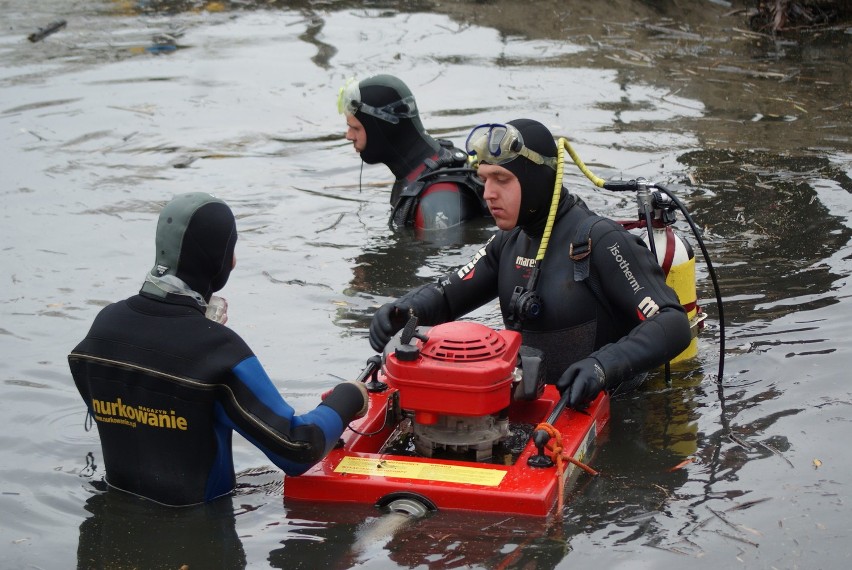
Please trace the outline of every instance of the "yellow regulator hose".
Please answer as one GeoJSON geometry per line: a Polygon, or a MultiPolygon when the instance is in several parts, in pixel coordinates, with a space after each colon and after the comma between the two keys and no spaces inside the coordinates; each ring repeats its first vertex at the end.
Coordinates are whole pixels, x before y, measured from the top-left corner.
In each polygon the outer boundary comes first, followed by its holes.
{"type": "Polygon", "coordinates": [[[566,138],[560,137],[557,142],[557,162],[556,177],[551,202],[551,206],[542,239],[536,258],[536,264],[539,265],[545,254],[555,219],[560,197],[563,179],[564,169],[564,155],[566,150],[580,170],[598,187],[603,187],[605,180],[595,175],[589,170],[576,153],[566,138]]]}
{"type": "Polygon", "coordinates": [[[559,138],[559,150],[561,154],[563,148],[568,151],[569,154],[574,162],[587,178],[597,186],[602,188],[604,186],[605,180],[593,174],[585,165],[565,138],[559,138]]]}

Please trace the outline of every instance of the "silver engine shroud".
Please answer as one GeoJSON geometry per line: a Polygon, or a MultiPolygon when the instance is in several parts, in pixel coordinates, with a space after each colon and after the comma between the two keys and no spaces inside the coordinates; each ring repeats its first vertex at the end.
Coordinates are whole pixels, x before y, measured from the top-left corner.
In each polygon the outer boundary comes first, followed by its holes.
{"type": "Polygon", "coordinates": [[[509,424],[508,419],[500,419],[492,414],[479,417],[473,417],[441,415],[435,424],[426,425],[414,423],[413,428],[415,447],[417,452],[423,456],[432,457],[437,450],[444,450],[455,453],[465,453],[469,451],[474,451],[477,461],[485,461],[491,458],[493,445],[508,437],[509,431],[509,424]]]}

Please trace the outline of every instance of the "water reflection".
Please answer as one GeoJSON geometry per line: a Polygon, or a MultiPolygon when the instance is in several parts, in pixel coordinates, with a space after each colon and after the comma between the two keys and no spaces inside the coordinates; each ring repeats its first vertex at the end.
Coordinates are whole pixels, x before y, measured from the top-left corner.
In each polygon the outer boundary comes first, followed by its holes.
{"type": "Polygon", "coordinates": [[[806,155],[782,158],[773,153],[701,150],[682,154],[679,159],[706,190],[691,197],[695,216],[709,232],[715,244],[715,257],[724,260],[725,266],[720,275],[732,314],[747,321],[758,319],[770,320],[797,311],[814,309],[835,304],[840,300],[831,293],[840,275],[825,261],[844,248],[852,236],[852,229],[846,223],[847,212],[832,212],[820,199],[815,186],[822,181],[830,181],[848,192],[852,192],[852,180],[845,171],[825,158],[806,155]]]}
{"type": "Polygon", "coordinates": [[[348,294],[363,293],[396,297],[406,292],[419,281],[464,264],[467,260],[462,261],[462,256],[476,244],[483,245],[494,228],[487,222],[477,220],[439,232],[429,232],[418,235],[408,227],[394,233],[373,239],[364,247],[363,252],[355,258],[353,266],[353,277],[348,294]]]}
{"type": "MultiPolygon", "coordinates": [[[[698,421],[702,412],[700,402],[700,389],[707,379],[700,372],[694,371],[675,373],[674,381],[666,382],[663,374],[653,374],[642,388],[643,396],[626,401],[623,405],[630,411],[627,420],[629,424],[636,425],[641,429],[642,439],[652,448],[670,451],[673,455],[672,459],[679,461],[692,457],[698,449],[699,426],[698,421]]],[[[694,360],[690,365],[695,366],[694,360]]]]}
{"type": "Polygon", "coordinates": [[[671,384],[666,383],[664,373],[653,373],[639,391],[614,399],[611,408],[611,418],[603,437],[599,439],[592,463],[600,476],[576,487],[569,495],[571,500],[565,514],[566,525],[570,532],[580,534],[587,530],[610,528],[610,536],[616,537],[619,544],[643,538],[642,526],[635,523],[652,519],[658,514],[666,512],[685,484],[694,465],[683,462],[698,451],[699,439],[696,410],[701,406],[695,398],[695,390],[701,383],[702,376],[673,372],[671,384]]]}
{"type": "Polygon", "coordinates": [[[102,489],[86,500],[85,509],[91,515],[80,524],[77,563],[78,570],[162,568],[246,568],[246,558],[242,544],[236,532],[234,506],[231,498],[220,499],[205,505],[183,508],[168,508],[119,491],[102,489]]]}
{"type": "Polygon", "coordinates": [[[269,562],[273,568],[327,568],[335,570],[357,567],[386,567],[391,560],[398,567],[439,569],[452,568],[525,568],[545,570],[555,568],[569,550],[570,539],[566,537],[560,521],[508,516],[484,515],[474,513],[442,512],[419,519],[402,518],[380,514],[373,507],[342,505],[331,508],[290,501],[286,504],[289,522],[288,539],[270,553],[269,562]]]}

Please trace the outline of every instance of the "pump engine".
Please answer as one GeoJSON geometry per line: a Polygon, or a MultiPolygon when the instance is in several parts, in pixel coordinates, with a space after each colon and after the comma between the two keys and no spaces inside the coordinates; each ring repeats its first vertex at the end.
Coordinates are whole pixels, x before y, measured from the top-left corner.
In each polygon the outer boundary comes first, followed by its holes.
{"type": "Polygon", "coordinates": [[[476,322],[457,321],[426,328],[416,328],[416,321],[398,334],[385,348],[384,371],[388,385],[398,390],[400,408],[411,420],[415,449],[420,456],[431,457],[440,451],[456,454],[471,454],[477,462],[491,459],[494,446],[509,436],[508,406],[515,400],[528,400],[540,397],[544,387],[544,365],[542,352],[521,345],[521,335],[513,331],[497,331],[476,322]]]}

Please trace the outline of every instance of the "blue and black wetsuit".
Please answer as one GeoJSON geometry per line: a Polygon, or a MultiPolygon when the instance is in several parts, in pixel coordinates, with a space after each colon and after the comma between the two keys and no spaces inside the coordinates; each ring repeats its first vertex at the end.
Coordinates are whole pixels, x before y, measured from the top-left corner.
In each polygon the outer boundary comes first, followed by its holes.
{"type": "Polygon", "coordinates": [[[106,470],[106,480],[111,486],[169,505],[189,505],[208,501],[231,492],[235,487],[231,442],[234,429],[255,445],[288,475],[299,475],[321,459],[336,443],[345,426],[357,415],[366,412],[365,393],[358,384],[340,383],[315,410],[300,416],[284,401],[252,351],[236,332],[204,316],[212,294],[224,287],[235,264],[234,250],[237,238],[235,217],[226,203],[206,193],[188,193],[177,196],[163,208],[158,219],[155,262],[138,295],[105,307],[96,317],[88,333],[68,357],[75,384],[98,427],[106,470]]]}
{"type": "Polygon", "coordinates": [[[98,426],[109,485],[171,506],[200,503],[231,492],[236,485],[231,452],[232,429],[238,432],[264,452],[271,461],[289,475],[300,475],[334,446],[347,423],[353,419],[360,399],[345,391],[358,391],[354,386],[341,384],[315,409],[299,417],[284,400],[251,350],[235,331],[208,319],[192,298],[172,296],[165,300],[141,294],[103,308],[85,339],[70,354],[69,361],[76,384],[98,426]]]}

